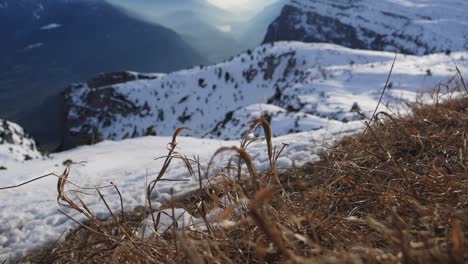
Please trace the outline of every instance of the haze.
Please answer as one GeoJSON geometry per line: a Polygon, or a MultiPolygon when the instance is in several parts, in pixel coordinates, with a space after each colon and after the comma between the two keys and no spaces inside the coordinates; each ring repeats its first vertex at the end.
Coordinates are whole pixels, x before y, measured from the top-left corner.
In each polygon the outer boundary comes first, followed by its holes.
{"type": "Polygon", "coordinates": [[[229,11],[237,15],[242,18],[248,18],[258,12],[266,6],[271,4],[275,2],[275,0],[206,0],[210,3],[218,7],[229,11]]]}
{"type": "Polygon", "coordinates": [[[165,0],[105,0],[127,11],[132,15],[149,22],[164,26],[175,31],[204,58],[210,63],[217,63],[244,50],[258,46],[262,41],[268,26],[279,14],[284,0],[179,0],[175,1],[165,0]]]}

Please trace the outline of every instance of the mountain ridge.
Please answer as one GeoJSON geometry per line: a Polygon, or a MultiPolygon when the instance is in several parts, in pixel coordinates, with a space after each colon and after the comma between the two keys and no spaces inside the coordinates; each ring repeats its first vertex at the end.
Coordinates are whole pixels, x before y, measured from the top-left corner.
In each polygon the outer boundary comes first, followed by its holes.
{"type": "Polygon", "coordinates": [[[265,37],[263,43],[267,43],[281,40],[311,42],[326,42],[346,46],[351,48],[390,51],[397,51],[407,54],[423,55],[433,53],[447,52],[468,50],[468,18],[463,10],[468,9],[468,2],[460,0],[436,1],[398,1],[385,0],[376,2],[372,0],[349,1],[345,0],[336,1],[316,0],[290,0],[283,9],[280,16],[271,24],[265,37]]]}
{"type": "MultiPolygon", "coordinates": [[[[170,136],[177,127],[185,126],[191,127],[197,137],[225,139],[236,139],[249,129],[247,122],[250,118],[267,115],[271,122],[274,136],[341,125],[345,122],[361,119],[374,109],[395,54],[386,52],[355,50],[331,44],[311,44],[282,42],[266,45],[243,53],[228,61],[216,65],[198,67],[169,74],[145,75],[141,78],[135,72],[116,73],[125,77],[123,82],[90,87],[90,82],[71,85],[65,94],[66,104],[63,147],[67,149],[78,145],[94,143],[108,139],[116,140],[147,135],[170,136]]],[[[463,69],[467,62],[468,53],[462,52],[450,55],[438,54],[421,57],[400,55],[392,80],[392,88],[384,98],[386,102],[402,106],[401,98],[409,99],[416,97],[416,88],[433,88],[439,81],[446,81],[456,74],[454,61],[463,69]]],[[[110,74],[106,77],[111,80],[116,77],[110,74]]]]}

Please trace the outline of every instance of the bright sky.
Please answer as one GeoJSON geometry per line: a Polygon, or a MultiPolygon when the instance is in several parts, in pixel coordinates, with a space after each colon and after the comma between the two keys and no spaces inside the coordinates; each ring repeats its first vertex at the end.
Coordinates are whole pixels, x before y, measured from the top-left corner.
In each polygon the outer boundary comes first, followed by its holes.
{"type": "Polygon", "coordinates": [[[260,10],[261,9],[267,5],[271,4],[272,3],[276,1],[274,0],[206,0],[210,3],[214,5],[224,9],[229,10],[234,13],[239,13],[245,11],[251,12],[260,10]]]}

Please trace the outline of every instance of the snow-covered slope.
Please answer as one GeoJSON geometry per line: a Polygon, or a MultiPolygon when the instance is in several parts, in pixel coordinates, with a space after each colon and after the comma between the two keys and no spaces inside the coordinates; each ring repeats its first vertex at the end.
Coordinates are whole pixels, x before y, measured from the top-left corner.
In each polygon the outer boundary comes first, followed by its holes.
{"type": "Polygon", "coordinates": [[[468,8],[468,1],[464,0],[359,0],[290,0],[288,4],[284,7],[280,16],[271,24],[263,42],[270,42],[284,40],[292,40],[308,42],[325,42],[338,44],[352,48],[393,51],[397,49],[404,53],[421,55],[431,53],[468,50],[468,17],[465,12],[468,8]]]}
{"type": "Polygon", "coordinates": [[[35,141],[28,135],[24,132],[23,128],[16,124],[8,121],[4,119],[0,119],[0,168],[6,169],[3,163],[14,160],[17,161],[21,161],[28,160],[41,157],[41,153],[37,150],[35,141]]]}
{"type": "MultiPolygon", "coordinates": [[[[178,127],[187,126],[195,131],[194,136],[211,138],[238,139],[248,128],[246,121],[262,112],[270,119],[275,136],[317,129],[327,126],[340,126],[344,122],[359,119],[371,113],[377,102],[394,59],[394,53],[354,50],[330,44],[308,44],[291,42],[273,43],[242,54],[231,60],[217,65],[181,71],[166,75],[148,75],[132,73],[120,73],[101,76],[90,82],[70,86],[65,95],[66,112],[64,138],[64,147],[69,148],[78,145],[94,143],[104,139],[120,140],[126,138],[154,134],[168,136],[178,127]]],[[[449,55],[439,54],[421,57],[399,55],[397,60],[385,102],[400,102],[401,98],[413,98],[417,89],[431,88],[455,75],[455,62],[463,69],[468,69],[468,52],[460,52],[449,55]]]]}
{"type": "MultiPolygon", "coordinates": [[[[107,141],[91,146],[87,146],[51,155],[50,159],[29,161],[25,164],[11,161],[7,164],[8,170],[0,172],[0,188],[21,183],[38,176],[50,173],[62,174],[66,161],[85,162],[83,166],[79,165],[73,166],[69,178],[74,183],[84,187],[107,186],[111,181],[118,186],[122,194],[125,212],[145,205],[146,184],[155,178],[162,166],[163,160],[155,158],[167,155],[167,144],[171,141],[171,137],[144,137],[116,142],[107,141]]],[[[0,191],[0,263],[11,258],[11,263],[31,250],[55,241],[64,232],[63,238],[78,225],[58,211],[56,201],[57,177],[47,177],[19,188],[0,191]]],[[[315,160],[323,149],[323,144],[329,144],[338,138],[354,133],[362,127],[362,122],[355,121],[333,130],[333,128],[285,136],[274,139],[274,145],[281,147],[283,142],[290,144],[278,162],[279,168],[288,168],[294,164],[299,165],[315,160]]],[[[163,202],[167,202],[171,196],[171,188],[175,196],[198,188],[198,181],[189,175],[182,162],[175,160],[163,178],[179,181],[160,181],[153,193],[155,210],[163,202]]],[[[239,141],[225,141],[179,137],[177,150],[190,157],[199,155],[202,165],[206,166],[214,152],[222,146],[239,146],[239,141]]],[[[109,213],[99,196],[87,189],[85,194],[79,196],[99,218],[109,217],[109,213]]],[[[248,149],[254,159],[258,169],[266,169],[269,163],[265,142],[255,142],[248,149]]],[[[105,188],[101,190],[114,213],[120,211],[120,199],[113,188],[105,188]]],[[[66,207],[60,207],[78,220],[85,219],[66,207]]],[[[68,186],[69,194],[72,199],[76,199],[73,186],[68,186]]]]}

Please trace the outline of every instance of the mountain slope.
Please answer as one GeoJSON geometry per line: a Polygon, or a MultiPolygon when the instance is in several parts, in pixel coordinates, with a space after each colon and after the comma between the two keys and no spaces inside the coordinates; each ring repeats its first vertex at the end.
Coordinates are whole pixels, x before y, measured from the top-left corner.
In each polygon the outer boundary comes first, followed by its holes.
{"type": "Polygon", "coordinates": [[[420,55],[439,52],[468,50],[468,17],[465,12],[468,8],[468,2],[463,0],[448,0],[444,1],[424,0],[407,0],[403,1],[385,0],[380,1],[368,0],[349,1],[345,0],[336,1],[320,0],[291,0],[283,9],[280,16],[271,24],[265,37],[264,43],[285,40],[292,40],[308,42],[324,42],[333,43],[353,48],[392,51],[399,50],[404,53],[420,55]]]}
{"type": "MultiPolygon", "coordinates": [[[[83,80],[102,72],[129,70],[167,72],[206,62],[174,32],[161,26],[150,24],[134,18],[117,8],[101,0],[53,0],[49,1],[43,0],[3,0],[0,10],[0,22],[9,26],[1,28],[3,38],[0,44],[0,113],[21,124],[34,135],[49,135],[50,138],[38,137],[42,142],[58,136],[47,126],[35,126],[31,123],[37,119],[38,109],[47,97],[58,95],[68,83],[83,80]]],[[[60,109],[58,105],[48,105],[47,108],[60,109]]],[[[54,122],[58,124],[59,114],[57,110],[54,122]]]]}
{"type": "MultiPolygon", "coordinates": [[[[171,135],[177,127],[187,126],[195,130],[194,135],[200,137],[231,139],[239,138],[248,128],[246,122],[253,117],[257,117],[262,113],[270,119],[275,136],[327,127],[337,127],[350,120],[362,119],[363,115],[369,116],[376,105],[394,57],[393,53],[356,50],[328,44],[284,43],[266,45],[239,55],[231,61],[208,67],[200,67],[164,75],[145,75],[129,72],[107,74],[87,83],[71,85],[65,94],[64,148],[69,148],[77,145],[94,143],[104,139],[117,140],[145,135],[171,135]]],[[[385,103],[401,105],[401,98],[414,98],[416,89],[431,88],[441,81],[446,81],[455,74],[454,61],[463,69],[468,67],[467,52],[449,55],[441,54],[420,57],[399,55],[392,79],[391,88],[384,99],[385,103]]]]}

